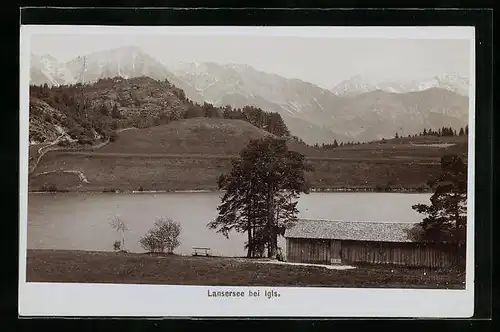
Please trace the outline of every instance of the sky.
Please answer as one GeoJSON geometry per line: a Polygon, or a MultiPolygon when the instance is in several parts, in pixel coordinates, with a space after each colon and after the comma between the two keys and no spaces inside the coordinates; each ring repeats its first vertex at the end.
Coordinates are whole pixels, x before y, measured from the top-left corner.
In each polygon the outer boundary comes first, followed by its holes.
{"type": "Polygon", "coordinates": [[[455,73],[465,77],[469,77],[470,61],[470,41],[466,39],[417,39],[399,38],[391,39],[369,38],[319,38],[288,36],[223,35],[172,35],[96,34],[60,34],[42,34],[32,35],[30,39],[30,52],[38,55],[49,54],[61,61],[68,61],[77,56],[118,47],[134,45],[166,65],[181,61],[214,62],[222,64],[233,63],[247,64],[259,70],[280,75],[289,78],[297,78],[330,89],[342,81],[358,75],[370,81],[402,80],[423,79],[438,75],[455,73]]]}

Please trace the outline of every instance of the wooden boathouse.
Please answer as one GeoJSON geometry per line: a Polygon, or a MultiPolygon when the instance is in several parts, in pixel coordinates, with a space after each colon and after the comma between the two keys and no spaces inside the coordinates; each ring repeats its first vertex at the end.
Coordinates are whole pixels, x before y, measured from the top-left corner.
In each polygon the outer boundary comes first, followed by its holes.
{"type": "Polygon", "coordinates": [[[286,247],[286,260],[290,262],[325,264],[347,264],[364,263],[402,265],[412,267],[422,267],[445,268],[452,267],[458,263],[458,254],[454,246],[450,244],[435,244],[415,242],[410,239],[408,232],[414,224],[406,223],[382,222],[308,220],[300,219],[285,231],[286,247]]]}

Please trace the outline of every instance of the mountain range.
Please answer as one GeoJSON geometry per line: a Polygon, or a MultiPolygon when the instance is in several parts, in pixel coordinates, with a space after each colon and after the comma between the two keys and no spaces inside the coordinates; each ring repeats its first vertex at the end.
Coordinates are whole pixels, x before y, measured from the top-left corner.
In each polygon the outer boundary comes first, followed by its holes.
{"type": "Polygon", "coordinates": [[[130,46],[82,55],[67,62],[61,62],[49,55],[31,55],[30,83],[34,85],[63,85],[94,82],[101,78],[119,77],[128,78],[147,76],[160,81],[167,80],[176,87],[182,89],[188,98],[199,103],[207,102],[219,106],[229,105],[238,108],[248,105],[256,106],[266,111],[279,112],[292,134],[301,138],[307,143],[330,143],[335,139],[342,141],[364,141],[392,137],[397,133],[401,135],[414,134],[426,128],[439,128],[443,126],[459,128],[465,126],[468,120],[468,79],[450,74],[419,81],[370,83],[357,76],[341,83],[330,90],[320,87],[315,84],[260,71],[248,65],[238,64],[228,64],[187,62],[165,65],[169,59],[156,59],[134,46],[130,46]]]}
{"type": "Polygon", "coordinates": [[[468,96],[469,92],[469,82],[468,78],[459,75],[455,73],[450,73],[419,80],[397,81],[386,81],[376,82],[368,80],[359,75],[354,76],[347,80],[343,81],[330,90],[338,96],[357,96],[367,92],[381,90],[386,92],[399,93],[416,92],[426,90],[432,88],[442,88],[456,93],[463,96],[468,96]]]}

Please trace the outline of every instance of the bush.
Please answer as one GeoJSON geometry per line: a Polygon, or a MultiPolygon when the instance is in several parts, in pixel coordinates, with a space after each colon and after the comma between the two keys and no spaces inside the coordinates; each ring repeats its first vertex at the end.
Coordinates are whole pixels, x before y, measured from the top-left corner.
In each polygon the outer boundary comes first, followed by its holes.
{"type": "Polygon", "coordinates": [[[79,139],[79,143],[85,145],[91,145],[93,144],[93,140],[85,137],[79,139]]]}
{"type": "Polygon", "coordinates": [[[179,237],[181,231],[181,227],[179,223],[174,221],[170,219],[166,219],[160,218],[155,223],[152,229],[149,230],[145,236],[141,238],[139,242],[143,249],[149,252],[162,253],[166,251],[167,253],[171,254],[180,244],[178,237],[179,237]]]}
{"type": "Polygon", "coordinates": [[[54,185],[45,185],[41,187],[41,191],[46,192],[57,192],[58,190],[58,188],[54,185]]]}
{"type": "Polygon", "coordinates": [[[374,189],[375,192],[385,192],[389,191],[390,188],[387,186],[382,185],[378,184],[377,184],[374,189]]]}
{"type": "Polygon", "coordinates": [[[117,137],[117,133],[116,132],[112,132],[109,136],[111,142],[112,142],[116,141],[117,137]]]}
{"type": "Polygon", "coordinates": [[[101,105],[99,110],[102,115],[107,116],[108,116],[110,112],[109,111],[106,105],[104,104],[101,105]]]}
{"type": "Polygon", "coordinates": [[[58,145],[61,147],[65,147],[69,146],[69,142],[65,140],[62,140],[58,142],[58,145]]]}
{"type": "Polygon", "coordinates": [[[285,258],[281,248],[278,248],[278,252],[276,257],[278,261],[284,262],[285,260],[285,258]]]}
{"type": "Polygon", "coordinates": [[[68,134],[73,138],[77,138],[81,136],[83,133],[84,132],[82,128],[75,126],[73,127],[72,127],[68,130],[68,134]]]}
{"type": "Polygon", "coordinates": [[[113,244],[113,247],[114,251],[120,251],[121,249],[122,244],[121,241],[117,241],[119,240],[115,241],[113,244]]]}
{"type": "Polygon", "coordinates": [[[409,240],[417,242],[421,242],[424,238],[424,231],[421,225],[419,224],[414,224],[410,229],[406,230],[406,234],[409,240]]]}

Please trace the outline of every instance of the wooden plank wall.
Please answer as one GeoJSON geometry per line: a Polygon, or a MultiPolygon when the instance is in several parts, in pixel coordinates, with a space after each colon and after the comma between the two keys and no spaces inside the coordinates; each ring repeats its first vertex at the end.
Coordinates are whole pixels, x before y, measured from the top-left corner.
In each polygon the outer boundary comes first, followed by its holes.
{"type": "Polygon", "coordinates": [[[341,263],[341,247],[342,241],[340,240],[329,240],[331,241],[330,245],[331,249],[331,258],[330,263],[333,264],[337,264],[341,263]]]}
{"type": "Polygon", "coordinates": [[[452,266],[457,263],[457,255],[452,249],[446,248],[441,248],[434,246],[409,243],[391,243],[352,241],[342,241],[342,262],[347,263],[358,263],[362,262],[380,264],[389,264],[422,267],[444,268],[452,266]]]}
{"type": "Polygon", "coordinates": [[[287,246],[286,250],[287,256],[287,261],[292,262],[308,263],[325,264],[330,264],[330,257],[331,253],[330,246],[330,240],[302,239],[287,238],[287,246]]]}

